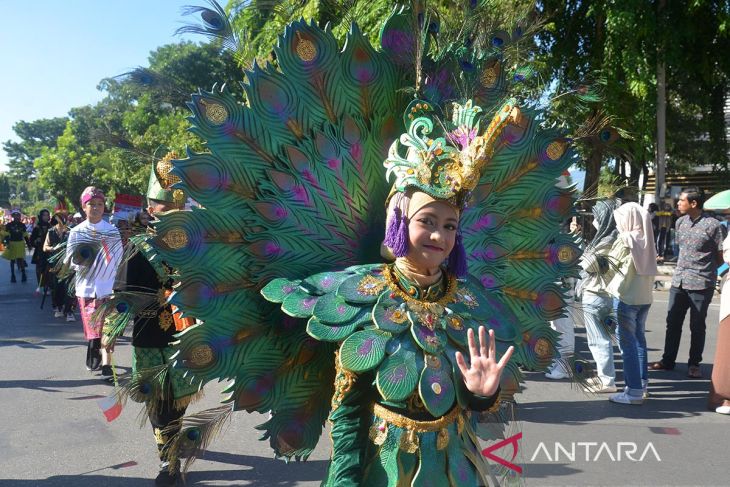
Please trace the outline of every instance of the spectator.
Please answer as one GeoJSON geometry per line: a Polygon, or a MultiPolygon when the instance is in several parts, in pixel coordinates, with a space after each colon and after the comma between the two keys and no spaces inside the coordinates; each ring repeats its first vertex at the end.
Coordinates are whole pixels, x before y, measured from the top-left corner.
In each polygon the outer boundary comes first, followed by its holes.
{"type": "Polygon", "coordinates": [[[104,320],[103,314],[95,313],[112,292],[118,266],[121,259],[121,239],[117,228],[102,219],[105,207],[103,192],[90,185],[82,192],[81,203],[87,215],[87,219],[70,230],[66,252],[66,262],[72,262],[71,267],[76,271],[75,282],[75,290],[83,324],[85,337],[88,342],[86,365],[89,370],[96,370],[101,367],[103,377],[112,376],[111,353],[101,349],[101,332],[104,320]]]}
{"type": "MultiPolygon", "coordinates": [[[[568,370],[568,361],[574,356],[575,350],[575,324],[574,316],[572,312],[575,304],[576,292],[576,279],[572,277],[567,277],[563,279],[562,285],[566,298],[566,315],[550,322],[550,326],[560,334],[558,345],[558,350],[561,357],[553,361],[545,374],[546,378],[554,380],[566,379],[570,376],[568,370]]],[[[582,231],[582,227],[578,224],[576,216],[570,220],[569,227],[569,233],[576,236],[580,235],[582,231]]]]}
{"type": "Polygon", "coordinates": [[[589,348],[596,364],[596,370],[602,385],[591,392],[610,393],[616,392],[613,344],[608,328],[613,310],[613,298],[609,293],[607,287],[612,274],[608,254],[618,235],[613,213],[617,206],[617,200],[599,200],[593,207],[593,225],[596,229],[596,234],[584,251],[580,264],[583,270],[581,274],[581,284],[578,292],[581,298],[589,348]]]}
{"type": "Polygon", "coordinates": [[[651,370],[674,370],[681,339],[683,323],[687,310],[690,309],[690,326],[691,336],[688,366],[688,378],[702,378],[700,365],[705,342],[706,314],[713,295],[717,278],[717,267],[722,261],[722,244],[726,231],[719,221],[704,214],[702,210],[704,199],[702,192],[696,188],[687,188],[680,195],[677,208],[682,215],[676,222],[676,239],[680,250],[670,290],[664,350],[661,360],[651,364],[651,370]]]}
{"type": "Polygon", "coordinates": [[[608,286],[608,290],[617,300],[618,337],[623,360],[625,391],[609,396],[610,401],[622,404],[640,405],[647,390],[648,380],[647,351],[645,333],[645,324],[651,304],[654,278],[657,273],[655,242],[649,213],[636,203],[625,203],[613,212],[619,234],[612,247],[609,256],[617,266],[615,274],[608,286]]]}

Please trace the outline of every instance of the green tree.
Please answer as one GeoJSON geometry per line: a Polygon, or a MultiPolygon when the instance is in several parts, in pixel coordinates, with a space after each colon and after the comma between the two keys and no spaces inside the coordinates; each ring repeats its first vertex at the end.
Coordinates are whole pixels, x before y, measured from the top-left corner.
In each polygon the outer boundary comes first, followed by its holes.
{"type": "MultiPolygon", "coordinates": [[[[545,75],[568,87],[590,82],[592,78],[600,77],[606,81],[602,101],[591,109],[601,111],[614,119],[614,124],[629,132],[632,137],[606,144],[599,138],[587,140],[583,152],[587,172],[586,185],[597,184],[601,165],[612,159],[618,161],[616,171],[620,173],[626,161],[632,166],[632,180],[653,166],[656,144],[657,64],[662,59],[666,64],[668,162],[671,168],[694,166],[712,160],[726,165],[727,144],[724,138],[723,104],[728,70],[726,53],[728,49],[728,13],[730,9],[728,0],[703,0],[668,2],[658,16],[659,1],[626,0],[622,2],[574,0],[544,0],[538,3],[538,9],[547,22],[545,31],[541,35],[541,56],[547,68],[545,75]]],[[[575,107],[553,106],[553,116],[568,126],[575,123],[575,107]]]]}
{"type": "Polygon", "coordinates": [[[3,143],[3,148],[7,155],[9,172],[11,176],[25,181],[34,175],[33,162],[41,153],[44,148],[55,146],[57,137],[63,132],[68,119],[63,117],[48,119],[41,119],[30,122],[20,121],[13,125],[13,130],[20,139],[20,143],[9,140],[3,143]]]}
{"type": "Polygon", "coordinates": [[[74,132],[73,122],[69,120],[63,133],[58,139],[57,146],[44,149],[40,157],[35,160],[34,166],[38,173],[38,180],[41,185],[47,188],[52,188],[67,196],[69,201],[78,207],[78,202],[84,188],[89,185],[95,185],[107,190],[106,171],[98,157],[80,143],[74,132]]]}

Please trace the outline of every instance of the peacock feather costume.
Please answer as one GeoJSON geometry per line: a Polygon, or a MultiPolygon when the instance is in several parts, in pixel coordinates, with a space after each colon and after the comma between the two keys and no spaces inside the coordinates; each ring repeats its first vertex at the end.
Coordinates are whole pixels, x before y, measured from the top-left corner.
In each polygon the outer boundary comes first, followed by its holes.
{"type": "MultiPolygon", "coordinates": [[[[558,130],[544,127],[536,104],[510,96],[529,70],[508,68],[502,53],[511,35],[497,34],[487,50],[456,46],[435,57],[420,56],[419,74],[414,77],[414,61],[428,39],[419,16],[400,8],[386,20],[376,49],[353,23],[342,50],[330,30],[300,20],[289,25],[273,50],[278,67],[254,65],[246,74],[245,104],[224,89],[194,94],[190,103],[192,131],[207,142],[208,151],[171,161],[170,186],[187,192],[202,207],[162,215],[146,242],[152,262],[159,259],[175,269],[176,286],[169,302],[200,323],[178,334],[176,365],[198,389],[213,380],[230,380],[224,407],[183,418],[183,429],[170,450],[181,454],[202,448],[233,410],[269,413],[269,420],[258,426],[278,457],[307,458],[317,444],[328,416],[332,423],[333,457],[325,485],[473,485],[489,482],[491,471],[481,455],[477,436],[479,411],[494,410],[520,390],[521,369],[542,370],[556,356],[556,334],[547,324],[564,313],[560,278],[575,274],[579,250],[573,238],[559,232],[560,224],[573,213],[573,191],[555,186],[556,179],[574,162],[569,138],[558,130]],[[424,290],[381,258],[387,201],[414,189],[460,208],[459,245],[466,259],[458,272],[450,261],[440,282],[424,290]],[[481,325],[495,330],[499,357],[512,345],[516,350],[502,377],[499,397],[478,397],[467,390],[453,354],[466,351],[466,332],[481,325]]],[[[229,34],[231,27],[220,8],[201,8],[205,30],[218,37],[229,34]]],[[[403,214],[389,215],[389,225],[400,225],[403,214]]]]}

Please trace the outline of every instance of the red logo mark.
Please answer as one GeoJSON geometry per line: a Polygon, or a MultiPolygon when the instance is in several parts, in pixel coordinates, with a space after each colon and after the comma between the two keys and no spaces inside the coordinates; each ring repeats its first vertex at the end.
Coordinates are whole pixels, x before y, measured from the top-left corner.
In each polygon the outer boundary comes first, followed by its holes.
{"type": "Polygon", "coordinates": [[[522,437],[522,432],[521,432],[482,450],[482,455],[520,474],[522,473],[522,467],[519,466],[512,463],[516,456],[518,451],[518,442],[522,437]],[[492,452],[501,448],[508,444],[512,444],[513,448],[512,456],[509,461],[493,454],[492,452]]]}

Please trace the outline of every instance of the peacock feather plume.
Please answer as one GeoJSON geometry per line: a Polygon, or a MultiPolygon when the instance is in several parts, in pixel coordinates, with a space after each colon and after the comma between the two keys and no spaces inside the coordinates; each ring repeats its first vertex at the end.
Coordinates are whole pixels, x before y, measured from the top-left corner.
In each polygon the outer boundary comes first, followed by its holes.
{"type": "MultiPolygon", "coordinates": [[[[353,23],[341,48],[330,29],[302,20],[288,24],[274,48],[277,66],[254,64],[245,74],[245,101],[223,89],[197,92],[189,103],[191,131],[206,141],[206,152],[189,151],[184,159],[171,160],[178,187],[202,207],[162,215],[154,225],[155,234],[145,237],[151,261],[162,261],[176,269],[174,291],[168,302],[200,322],[178,334],[176,364],[198,388],[213,380],[230,379],[224,407],[189,418],[171,451],[199,451],[236,409],[270,414],[270,419],[259,426],[277,456],[307,458],[319,440],[333,393],[335,351],[344,339],[338,360],[367,369],[369,360],[387,359],[376,382],[380,392],[396,399],[420,386],[415,382],[404,388],[388,381],[388,370],[417,370],[422,365],[403,348],[386,346],[380,331],[366,327],[371,317],[336,299],[333,290],[349,288],[345,278],[362,279],[363,264],[378,263],[385,225],[384,203],[390,189],[383,166],[391,147],[413,120],[405,108],[426,103],[437,121],[432,128],[451,144],[472,133],[458,128],[474,123],[482,130],[499,118],[500,128],[490,140],[490,158],[478,176],[459,224],[468,258],[469,282],[484,289],[486,316],[473,315],[474,324],[483,319],[495,332],[499,355],[512,345],[517,349],[503,376],[502,391],[507,400],[518,392],[522,377],[518,365],[535,370],[547,367],[555,356],[557,335],[546,323],[564,314],[564,295],[557,282],[574,274],[580,251],[575,239],[559,231],[560,223],[573,214],[573,190],[555,187],[556,179],[575,161],[569,138],[558,130],[544,127],[542,112],[532,104],[511,98],[516,86],[533,76],[531,68],[511,65],[504,57],[505,49],[525,34],[519,30],[486,35],[475,28],[439,44],[440,20],[424,10],[400,7],[384,22],[376,48],[353,23]],[[450,123],[452,102],[468,98],[482,111],[468,122],[450,123]],[[364,358],[353,352],[364,340],[372,346],[364,358]],[[508,105],[517,110],[500,117],[499,110],[508,105]]],[[[220,38],[235,48],[236,37],[220,6],[194,8],[203,18],[202,26],[186,29],[220,38]]],[[[374,305],[379,326],[400,331],[400,325],[385,318],[386,302],[374,305]]],[[[450,330],[447,339],[460,344],[467,333],[450,330]]]]}

